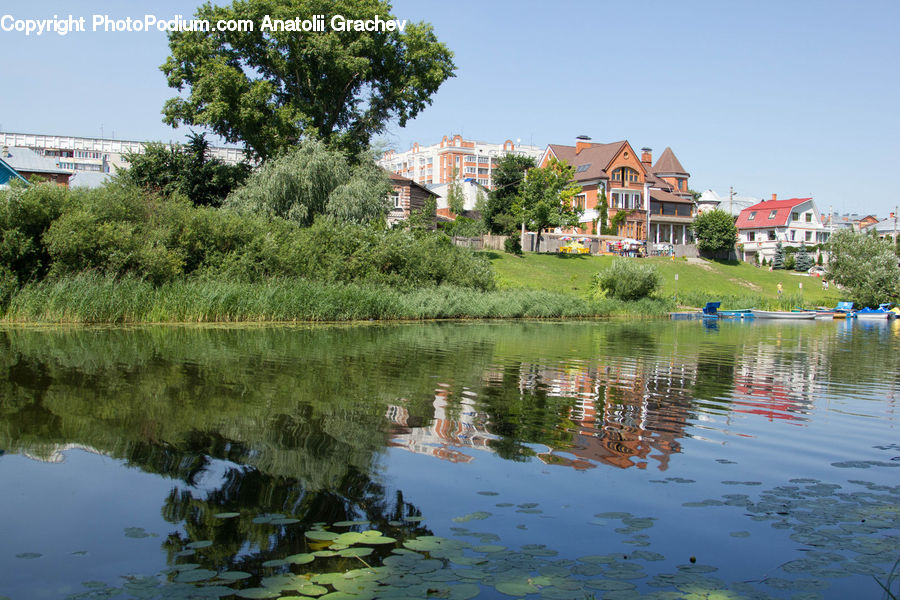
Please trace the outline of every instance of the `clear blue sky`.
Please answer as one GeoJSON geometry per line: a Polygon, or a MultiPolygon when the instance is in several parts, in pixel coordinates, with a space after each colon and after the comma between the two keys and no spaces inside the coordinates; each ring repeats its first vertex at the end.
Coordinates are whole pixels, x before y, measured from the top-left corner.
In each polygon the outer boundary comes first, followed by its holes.
{"type": "MultiPolygon", "coordinates": [[[[486,1],[441,2],[400,0],[393,3],[396,17],[432,23],[440,40],[455,52],[456,77],[443,85],[428,108],[404,129],[392,124],[385,139],[401,151],[415,141],[432,144],[451,132],[490,142],[521,138],[526,144],[570,143],[583,133],[602,143],[627,138],[636,149],[650,145],[656,155],[670,145],[691,175],[691,187],[761,197],[814,196],[821,211],[829,209],[887,215],[900,200],[895,178],[900,162],[900,37],[896,33],[900,2],[891,0],[858,3],[796,0],[730,2],[486,1]]],[[[158,68],[168,54],[166,35],[159,33],[90,33],[25,38],[22,34],[0,32],[4,79],[0,102],[0,130],[92,136],[115,134],[117,138],[181,140],[183,135],[162,124],[159,109],[172,94],[158,68]]],[[[6,0],[0,11],[18,18],[45,18],[55,14],[190,16],[197,3],[167,0],[90,2],[6,0]]]]}

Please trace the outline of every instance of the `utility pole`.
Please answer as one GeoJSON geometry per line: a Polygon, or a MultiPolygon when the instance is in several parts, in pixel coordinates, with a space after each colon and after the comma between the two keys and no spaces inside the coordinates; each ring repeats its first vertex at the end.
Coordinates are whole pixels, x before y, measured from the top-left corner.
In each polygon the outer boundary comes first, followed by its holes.
{"type": "Polygon", "coordinates": [[[730,186],[729,191],[729,214],[733,216],[733,197],[734,193],[733,190],[733,186],[730,186]]]}
{"type": "Polygon", "coordinates": [[[895,249],[895,253],[896,251],[898,230],[898,206],[895,205],[894,218],[894,225],[893,238],[895,249]]]}

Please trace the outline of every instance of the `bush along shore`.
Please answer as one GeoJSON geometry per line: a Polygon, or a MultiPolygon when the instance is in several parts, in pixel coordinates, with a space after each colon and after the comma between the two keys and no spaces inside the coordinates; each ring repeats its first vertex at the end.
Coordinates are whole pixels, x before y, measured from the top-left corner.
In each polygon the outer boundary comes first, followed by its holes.
{"type": "Polygon", "coordinates": [[[106,323],[264,322],[311,321],[536,318],[589,318],[627,314],[649,316],[663,316],[674,307],[670,301],[649,298],[629,303],[612,298],[586,299],[553,292],[529,290],[485,291],[449,285],[402,289],[377,284],[321,282],[295,278],[275,278],[263,281],[245,282],[196,279],[175,281],[157,285],[132,276],[121,278],[94,273],[81,274],[26,285],[12,295],[3,314],[5,322],[98,324],[106,323]]]}
{"type": "MultiPolygon", "coordinates": [[[[222,207],[194,205],[177,191],[167,193],[130,180],[127,172],[98,190],[69,189],[43,184],[0,191],[0,318],[11,323],[137,323],[389,320],[513,318],[585,318],[629,314],[659,317],[675,307],[672,301],[650,298],[632,301],[595,294],[579,296],[550,290],[498,289],[489,258],[457,246],[442,232],[431,231],[429,211],[414,213],[404,225],[386,228],[386,189],[367,180],[375,176],[367,171],[361,182],[340,183],[348,176],[339,172],[329,179],[308,173],[296,182],[298,169],[282,168],[276,160],[228,197],[222,207]],[[299,184],[327,181],[320,189],[299,184]]],[[[333,161],[306,161],[310,164],[332,165],[333,161]]],[[[326,152],[317,146],[305,152],[326,152]]]]}

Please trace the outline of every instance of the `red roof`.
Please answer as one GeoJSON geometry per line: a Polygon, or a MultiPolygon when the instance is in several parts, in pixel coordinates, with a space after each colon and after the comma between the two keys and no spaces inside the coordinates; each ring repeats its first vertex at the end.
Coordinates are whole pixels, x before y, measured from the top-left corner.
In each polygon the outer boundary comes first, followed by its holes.
{"type": "Polygon", "coordinates": [[[785,226],[789,223],[792,209],[798,205],[813,199],[811,198],[793,198],[786,200],[764,201],[742,210],[736,222],[737,229],[766,228],[776,226],[785,226]],[[770,219],[772,211],[776,212],[770,219]],[[754,218],[750,218],[755,213],[754,218]]]}

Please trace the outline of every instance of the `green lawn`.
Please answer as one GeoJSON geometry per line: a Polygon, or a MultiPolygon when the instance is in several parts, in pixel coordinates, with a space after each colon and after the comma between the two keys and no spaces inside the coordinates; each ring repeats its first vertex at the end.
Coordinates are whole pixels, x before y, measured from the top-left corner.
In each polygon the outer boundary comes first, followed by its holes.
{"type": "MultiPolygon", "coordinates": [[[[744,262],[726,263],[696,259],[692,260],[661,258],[645,258],[640,260],[656,265],[663,279],[662,296],[677,296],[680,305],[699,306],[708,301],[722,300],[722,308],[761,308],[778,304],[777,283],[782,282],[784,293],[782,305],[786,308],[801,304],[805,306],[834,306],[840,298],[840,292],[833,287],[824,292],[820,279],[790,271],[769,271],[744,262]]],[[[527,253],[521,257],[499,252],[484,252],[493,266],[499,287],[503,289],[521,288],[557,291],[580,296],[589,295],[592,275],[611,264],[613,256],[579,256],[527,253]]]]}

